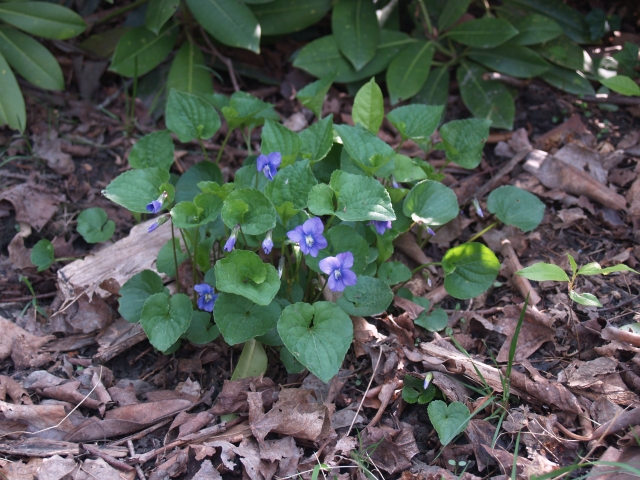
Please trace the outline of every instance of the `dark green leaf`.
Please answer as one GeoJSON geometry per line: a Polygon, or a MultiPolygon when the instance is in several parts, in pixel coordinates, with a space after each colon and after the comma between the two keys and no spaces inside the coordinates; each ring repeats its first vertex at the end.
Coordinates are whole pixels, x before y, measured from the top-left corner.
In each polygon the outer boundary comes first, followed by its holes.
{"type": "Polygon", "coordinates": [[[330,185],[337,197],[337,203],[336,216],[344,221],[369,221],[374,220],[383,221],[396,219],[389,195],[382,185],[375,179],[358,175],[349,174],[338,170],[332,174],[330,185]]]}
{"type": "Polygon", "coordinates": [[[215,263],[216,287],[219,291],[240,295],[260,305],[269,305],[277,293],[280,287],[280,281],[276,269],[270,264],[264,264],[255,253],[244,250],[234,250],[229,256],[215,263]]]}
{"type": "Polygon", "coordinates": [[[511,39],[510,43],[517,45],[532,45],[546,42],[562,35],[563,31],[559,24],[555,20],[543,15],[531,14],[516,19],[512,22],[514,27],[519,31],[518,35],[511,39]]]}
{"type": "Polygon", "coordinates": [[[468,424],[471,416],[470,412],[467,406],[460,402],[453,402],[447,406],[446,403],[440,400],[435,400],[430,403],[428,407],[428,414],[430,420],[437,432],[441,443],[443,447],[449,444],[458,434],[462,433],[468,424]]]}
{"type": "Polygon", "coordinates": [[[109,199],[133,212],[142,213],[147,213],[146,206],[152,201],[157,199],[162,192],[162,186],[169,181],[169,171],[151,166],[150,168],[125,171],[113,180],[102,193],[109,199]]]}
{"type": "Polygon", "coordinates": [[[540,75],[549,69],[549,64],[539,55],[532,50],[526,47],[517,45],[503,45],[492,49],[472,50],[468,53],[470,58],[490,69],[518,78],[531,78],[540,75]]]}
{"type": "Polygon", "coordinates": [[[589,81],[582,72],[566,69],[555,65],[551,65],[550,70],[542,74],[541,78],[549,84],[566,92],[577,95],[595,95],[595,90],[589,81]]]}
{"type": "Polygon", "coordinates": [[[282,156],[282,162],[281,167],[285,167],[294,163],[297,157],[301,145],[301,141],[297,133],[287,128],[279,123],[274,122],[267,119],[263,128],[261,137],[262,141],[261,148],[261,153],[266,155],[273,152],[280,152],[282,156]]]}
{"type": "Polygon", "coordinates": [[[41,239],[36,243],[32,249],[30,257],[31,263],[38,267],[36,271],[41,272],[49,268],[54,262],[54,248],[52,243],[46,239],[41,239]]]}
{"type": "Polygon", "coordinates": [[[443,8],[438,17],[438,21],[437,25],[438,31],[443,32],[455,23],[467,10],[471,0],[449,0],[444,3],[443,8]]]}
{"type": "Polygon", "coordinates": [[[525,232],[531,231],[537,227],[543,219],[545,206],[535,195],[517,187],[506,185],[492,191],[487,200],[487,207],[490,212],[494,214],[504,223],[508,225],[513,225],[525,232]]]}
{"type": "Polygon", "coordinates": [[[132,323],[136,323],[140,320],[140,316],[145,302],[151,295],[164,292],[168,293],[164,286],[161,278],[154,272],[150,270],[144,270],[131,277],[120,289],[119,307],[118,311],[123,318],[132,323]]]}
{"type": "Polygon", "coordinates": [[[495,280],[500,269],[500,263],[492,251],[482,244],[471,242],[449,249],[443,258],[442,265],[445,275],[445,288],[448,293],[455,298],[462,299],[474,298],[490,288],[495,280]]]}
{"type": "Polygon", "coordinates": [[[8,124],[10,128],[17,130],[24,131],[26,122],[26,112],[24,99],[16,79],[4,57],[0,52],[0,85],[3,85],[0,89],[0,125],[8,124]]]}
{"type": "Polygon", "coordinates": [[[561,36],[535,47],[536,52],[552,62],[562,67],[568,68],[572,70],[583,70],[588,69],[585,65],[585,57],[588,57],[581,47],[565,36],[561,36]]]}
{"type": "Polygon", "coordinates": [[[204,56],[201,51],[194,43],[187,41],[182,46],[176,55],[172,63],[167,80],[167,91],[174,89],[183,92],[196,95],[208,95],[213,94],[213,87],[210,73],[207,69],[204,56]]]}
{"type": "Polygon", "coordinates": [[[176,260],[179,267],[188,257],[188,254],[182,250],[179,239],[175,237],[174,241],[170,240],[162,247],[158,253],[156,264],[156,267],[158,271],[174,278],[176,274],[176,260]],[[175,249],[175,258],[174,255],[174,247],[175,249]]]}
{"type": "Polygon", "coordinates": [[[444,330],[446,328],[448,321],[448,317],[445,311],[440,308],[436,308],[429,314],[427,314],[427,310],[422,311],[414,321],[414,323],[431,332],[436,332],[444,330]]]}
{"type": "Polygon", "coordinates": [[[335,73],[331,73],[307,85],[296,93],[296,97],[300,102],[314,113],[319,120],[322,116],[322,108],[326,94],[327,94],[335,77],[335,73]]]}
{"type": "Polygon", "coordinates": [[[346,287],[341,298],[338,299],[337,303],[348,315],[367,316],[378,314],[384,312],[388,307],[393,299],[393,294],[387,283],[380,279],[364,276],[358,276],[357,285],[346,287]]]}
{"type": "Polygon", "coordinates": [[[496,47],[506,42],[518,34],[518,32],[507,20],[487,17],[462,23],[450,30],[445,36],[465,45],[477,48],[491,48],[496,47]]]}
{"type": "Polygon", "coordinates": [[[369,0],[342,0],[334,6],[332,14],[332,31],[341,52],[351,63],[356,71],[360,71],[364,66],[372,60],[375,55],[380,36],[380,32],[374,4],[369,0]]]}
{"type": "Polygon", "coordinates": [[[391,62],[387,71],[386,76],[387,86],[392,104],[395,104],[402,100],[406,100],[417,94],[426,82],[430,71],[432,58],[435,50],[431,42],[419,41],[405,47],[391,62]]]}
{"type": "Polygon", "coordinates": [[[315,163],[326,157],[329,153],[333,145],[333,119],[332,114],[315,123],[298,134],[301,141],[300,151],[299,153],[301,157],[309,159],[311,163],[315,163]]]}
{"type": "Polygon", "coordinates": [[[249,188],[244,188],[235,190],[229,194],[224,203],[222,211],[222,218],[226,226],[230,228],[240,225],[244,233],[250,235],[260,235],[275,227],[276,223],[276,212],[272,203],[268,200],[266,196],[257,190],[249,188]]]}
{"type": "Polygon", "coordinates": [[[489,135],[489,128],[491,124],[489,120],[477,119],[466,119],[462,120],[456,120],[446,123],[441,127],[440,132],[444,145],[447,158],[451,161],[465,168],[470,169],[477,167],[480,163],[483,147],[489,135]]]}
{"type": "Polygon", "coordinates": [[[27,1],[23,2],[0,2],[0,19],[30,34],[46,38],[62,40],[77,36],[85,30],[86,24],[79,15],[69,9],[54,3],[37,1],[27,1]]]}
{"type": "Polygon", "coordinates": [[[139,77],[150,71],[160,64],[172,50],[178,35],[178,28],[170,26],[157,35],[150,31],[145,27],[134,28],[125,33],[120,40],[116,48],[110,69],[115,72],[128,77],[139,77]]]}
{"type": "Polygon", "coordinates": [[[404,200],[403,209],[404,214],[410,217],[413,221],[422,223],[428,226],[444,225],[451,220],[457,217],[459,210],[457,198],[455,194],[452,190],[441,183],[431,180],[424,180],[413,187],[404,200]]]}
{"type": "Polygon", "coordinates": [[[140,315],[140,322],[151,344],[160,351],[164,351],[170,348],[181,336],[186,331],[190,324],[193,310],[191,301],[187,295],[180,293],[170,296],[165,293],[157,293],[150,296],[145,302],[140,315]]]}
{"type": "Polygon", "coordinates": [[[115,222],[112,220],[108,220],[107,214],[104,209],[97,207],[83,210],[77,218],[77,230],[82,236],[85,241],[89,243],[97,243],[106,241],[112,236],[115,231],[115,222]]]}
{"type": "Polygon", "coordinates": [[[280,170],[274,178],[274,181],[269,183],[265,189],[265,194],[271,201],[274,205],[279,206],[286,202],[290,202],[295,209],[301,209],[306,208],[310,192],[317,182],[310,168],[308,160],[299,161],[280,170]]]}
{"type": "Polygon", "coordinates": [[[176,193],[175,202],[192,201],[201,191],[198,186],[198,183],[204,181],[211,181],[219,184],[223,184],[222,174],[219,167],[215,163],[208,161],[203,161],[194,165],[183,174],[181,176],[176,184],[176,193]]]}
{"type": "Polygon", "coordinates": [[[193,311],[190,324],[186,332],[185,337],[192,343],[196,345],[202,345],[213,341],[219,336],[220,331],[217,325],[211,323],[211,314],[200,311],[193,311]]]}
{"type": "Polygon", "coordinates": [[[332,0],[274,0],[270,2],[259,2],[265,4],[252,6],[251,9],[256,17],[261,27],[263,36],[272,35],[281,35],[300,31],[316,23],[322,19],[330,9],[332,4],[332,0]]]}
{"type": "Polygon", "coordinates": [[[437,127],[443,112],[444,106],[436,106],[415,104],[413,105],[407,105],[396,108],[387,114],[387,119],[395,126],[404,138],[410,138],[413,140],[424,140],[429,139],[437,127]]]}
{"type": "Polygon", "coordinates": [[[405,282],[411,279],[411,271],[407,266],[400,262],[386,262],[381,264],[378,270],[378,278],[380,279],[389,285],[395,285],[402,282],[405,282]]]}
{"type": "Polygon", "coordinates": [[[163,25],[173,16],[179,6],[180,0],[150,0],[146,10],[145,23],[147,28],[156,34],[158,34],[163,25]]]}
{"type": "Polygon", "coordinates": [[[157,167],[165,170],[169,170],[174,161],[174,145],[168,130],[159,130],[145,136],[138,140],[131,150],[128,159],[132,168],[141,169],[152,167],[157,167]]]}
{"type": "Polygon", "coordinates": [[[239,344],[266,333],[276,326],[282,310],[275,301],[266,306],[258,305],[243,297],[229,293],[220,293],[214,305],[214,318],[226,342],[230,345],[239,344]]]}
{"type": "Polygon", "coordinates": [[[200,139],[210,139],[217,131],[221,125],[220,117],[213,107],[209,103],[197,96],[172,89],[169,95],[166,107],[166,120],[167,128],[177,134],[181,142],[188,142],[195,138],[200,139]]]}

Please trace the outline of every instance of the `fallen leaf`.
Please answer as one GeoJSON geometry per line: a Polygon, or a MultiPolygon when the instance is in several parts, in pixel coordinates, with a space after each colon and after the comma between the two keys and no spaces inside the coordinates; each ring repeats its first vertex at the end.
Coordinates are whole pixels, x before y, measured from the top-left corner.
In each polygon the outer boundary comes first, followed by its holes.
{"type": "Polygon", "coordinates": [[[61,141],[58,137],[58,132],[52,129],[49,131],[34,135],[32,139],[34,143],[34,154],[46,161],[48,168],[61,175],[66,175],[75,172],[75,165],[70,155],[66,153],[62,152],[61,141]]]}
{"type": "Polygon", "coordinates": [[[25,182],[3,190],[0,194],[0,201],[7,201],[11,203],[16,213],[16,221],[25,223],[29,225],[39,232],[51,220],[58,210],[58,205],[66,200],[64,195],[50,192],[48,187],[33,184],[25,182]]]}
{"type": "Polygon", "coordinates": [[[374,427],[365,429],[362,438],[362,447],[367,448],[377,443],[377,446],[369,455],[377,467],[382,469],[392,475],[398,473],[411,467],[411,460],[419,451],[414,438],[412,428],[409,424],[400,421],[398,430],[384,426],[380,427],[374,427]]]}
{"type": "Polygon", "coordinates": [[[200,468],[192,478],[192,480],[222,480],[222,477],[216,468],[215,468],[210,460],[204,460],[202,463],[200,468]]]}
{"type": "Polygon", "coordinates": [[[273,397],[276,392],[275,385],[271,379],[260,377],[250,377],[231,381],[225,380],[221,393],[217,396],[216,401],[210,412],[214,415],[221,415],[233,413],[244,413],[249,411],[249,406],[247,402],[247,396],[248,392],[260,392],[262,396],[262,403],[266,409],[273,403],[273,397]]]}

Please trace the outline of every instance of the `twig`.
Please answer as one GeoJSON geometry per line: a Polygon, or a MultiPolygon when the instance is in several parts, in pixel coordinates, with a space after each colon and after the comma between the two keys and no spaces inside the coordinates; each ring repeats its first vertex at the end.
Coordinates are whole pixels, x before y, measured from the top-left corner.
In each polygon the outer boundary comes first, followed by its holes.
{"type": "MultiPolygon", "coordinates": [[[[140,465],[136,463],[135,468],[136,472],[140,480],[146,480],[146,477],[140,465]]],[[[127,446],[130,454],[130,458],[135,456],[135,451],[132,440],[129,439],[127,442],[127,446]]]]}
{"type": "Polygon", "coordinates": [[[631,106],[640,105],[640,97],[629,97],[620,95],[604,94],[598,94],[594,96],[586,95],[580,98],[585,102],[598,103],[606,103],[627,106],[631,106]]]}
{"type": "Polygon", "coordinates": [[[514,86],[518,88],[522,88],[527,86],[530,82],[495,72],[487,72],[482,75],[482,79],[486,81],[495,81],[514,86]]]}
{"type": "Polygon", "coordinates": [[[110,95],[102,102],[95,107],[99,110],[106,108],[108,106],[121,95],[122,92],[129,89],[134,80],[130,79],[125,82],[123,87],[118,89],[117,91],[110,95]]]}
{"type": "Polygon", "coordinates": [[[231,59],[221,54],[211,42],[205,30],[201,26],[200,29],[201,33],[208,47],[212,54],[219,58],[228,68],[231,81],[236,92],[240,91],[239,85],[237,81],[236,75],[231,59]]]}
{"type": "Polygon", "coordinates": [[[139,439],[173,421],[173,417],[161,421],[150,427],[137,433],[122,439],[113,442],[108,444],[108,446],[119,446],[125,444],[129,441],[139,440],[139,439]]]}
{"type": "Polygon", "coordinates": [[[135,468],[105,453],[94,447],[80,443],[79,442],[79,447],[80,451],[84,450],[91,455],[96,456],[102,458],[105,462],[114,467],[118,469],[126,471],[131,471],[135,468]]]}
{"type": "Polygon", "coordinates": [[[350,426],[348,430],[344,436],[347,437],[350,433],[361,409],[367,394],[370,388],[380,362],[382,354],[382,348],[380,348],[379,355],[374,368],[372,372],[371,377],[362,399],[356,411],[350,426]]]}

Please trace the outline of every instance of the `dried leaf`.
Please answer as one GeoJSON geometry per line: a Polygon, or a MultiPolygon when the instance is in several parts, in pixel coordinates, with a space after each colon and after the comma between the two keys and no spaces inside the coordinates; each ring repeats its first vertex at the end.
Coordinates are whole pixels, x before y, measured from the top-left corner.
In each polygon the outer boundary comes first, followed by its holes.
{"type": "Polygon", "coordinates": [[[213,415],[221,415],[233,413],[244,413],[249,411],[249,406],[247,402],[247,392],[259,392],[262,396],[262,404],[267,408],[272,404],[274,395],[276,392],[275,385],[271,379],[260,377],[250,377],[237,380],[229,381],[225,381],[221,392],[217,397],[214,405],[210,411],[213,415]]]}
{"type": "Polygon", "coordinates": [[[47,187],[36,185],[28,182],[19,184],[3,190],[0,194],[0,201],[4,200],[11,203],[16,213],[16,221],[23,222],[29,225],[39,232],[57,212],[58,205],[66,200],[64,195],[51,193],[47,187]]]}

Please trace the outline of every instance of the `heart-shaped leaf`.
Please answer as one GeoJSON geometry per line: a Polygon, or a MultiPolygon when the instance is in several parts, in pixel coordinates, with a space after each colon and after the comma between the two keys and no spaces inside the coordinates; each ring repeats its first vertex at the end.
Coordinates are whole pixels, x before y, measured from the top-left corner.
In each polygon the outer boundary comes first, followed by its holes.
{"type": "Polygon", "coordinates": [[[543,218],[545,206],[534,194],[514,186],[506,185],[492,191],[487,200],[487,207],[489,211],[497,216],[504,224],[516,226],[525,232],[533,230],[539,225],[543,218]]]}
{"type": "Polygon", "coordinates": [[[442,266],[445,272],[445,289],[452,296],[459,299],[467,299],[476,297],[488,289],[495,280],[500,269],[500,262],[492,251],[482,244],[475,242],[469,242],[448,250],[442,261],[442,266]]]}
{"type": "Polygon", "coordinates": [[[229,293],[220,293],[214,305],[214,318],[226,342],[231,345],[239,344],[266,333],[276,326],[281,313],[280,307],[275,301],[266,306],[258,305],[243,297],[229,293]]]}
{"type": "Polygon", "coordinates": [[[179,340],[182,334],[188,329],[191,319],[193,310],[190,298],[184,294],[177,294],[170,296],[165,293],[156,293],[148,298],[145,302],[140,315],[140,322],[152,345],[160,351],[166,351],[179,340]]]}
{"type": "Polygon", "coordinates": [[[453,402],[447,406],[446,403],[440,400],[435,400],[430,403],[428,407],[428,415],[430,420],[437,432],[441,443],[443,447],[447,445],[459,434],[465,429],[470,419],[470,412],[467,406],[460,402],[453,402]]]}

